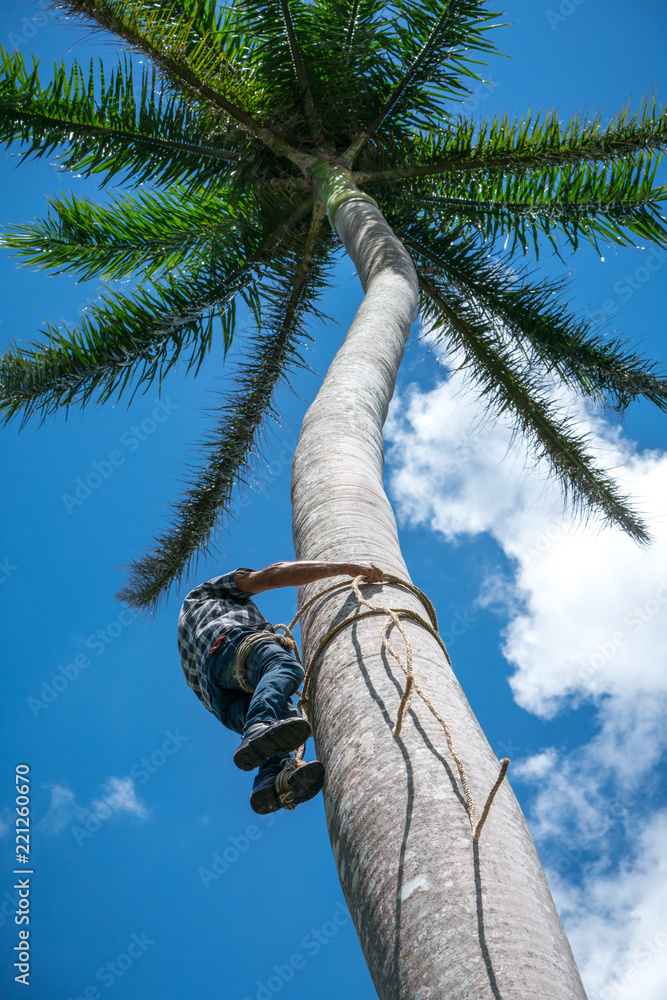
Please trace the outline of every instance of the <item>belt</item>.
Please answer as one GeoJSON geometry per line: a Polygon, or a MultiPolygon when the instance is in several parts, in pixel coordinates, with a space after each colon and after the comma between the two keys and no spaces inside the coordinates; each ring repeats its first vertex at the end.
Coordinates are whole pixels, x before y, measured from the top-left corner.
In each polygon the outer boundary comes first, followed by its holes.
{"type": "MultiPolygon", "coordinates": [[[[273,635],[273,626],[267,623],[268,627],[254,626],[242,626],[244,625],[234,626],[236,628],[242,628],[249,629],[254,632],[269,632],[273,635]]],[[[208,652],[209,657],[218,651],[222,643],[227,637],[228,633],[222,633],[216,640],[208,652]]]]}

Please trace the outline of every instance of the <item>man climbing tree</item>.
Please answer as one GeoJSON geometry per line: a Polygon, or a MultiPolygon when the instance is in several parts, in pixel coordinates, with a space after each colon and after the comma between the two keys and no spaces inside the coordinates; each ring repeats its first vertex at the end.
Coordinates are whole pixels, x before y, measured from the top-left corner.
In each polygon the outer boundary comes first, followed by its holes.
{"type": "MultiPolygon", "coordinates": [[[[173,0],[58,0],[67,14],[110,33],[131,51],[113,67],[55,66],[52,78],[17,53],[0,53],[0,138],[39,158],[59,147],[62,168],[105,181],[120,175],[130,189],[99,206],[79,197],[52,198],[49,218],[12,229],[2,240],[31,265],[124,283],[100,296],[74,327],[47,324],[43,343],[14,342],[0,361],[0,416],[28,419],[144,392],[179,363],[196,374],[212,348],[225,355],[236,338],[236,306],[246,306],[257,324],[203,451],[205,458],[150,550],[134,560],[121,599],[136,608],[154,609],[208,547],[254,462],[265,430],[277,417],[276,393],[305,363],[306,340],[322,322],[321,292],[344,250],[357,271],[365,297],[303,423],[292,469],[293,540],[297,557],[339,567],[351,552],[384,572],[382,610],[409,611],[415,692],[430,698],[441,718],[413,706],[398,729],[407,689],[387,659],[381,628],[373,614],[338,631],[350,593],[318,602],[302,624],[302,656],[310,671],[308,714],[326,772],[326,818],[341,883],[380,1000],[584,1000],[584,989],[519,804],[505,781],[480,841],[484,806],[498,779],[498,765],[433,629],[424,628],[424,601],[413,592],[383,480],[383,427],[411,326],[418,314],[445,349],[448,368],[465,372],[491,418],[509,418],[579,508],[647,543],[649,530],[558,401],[570,395],[623,412],[637,399],[667,410],[667,380],[617,336],[609,337],[568,309],[564,281],[538,277],[515,253],[607,242],[620,246],[667,245],[662,207],[667,191],[655,181],[661,153],[667,146],[667,113],[652,96],[607,120],[584,111],[563,122],[559,111],[479,121],[457,114],[493,45],[488,34],[496,18],[484,0],[298,3],[294,0],[173,0]]],[[[205,605],[191,628],[189,674],[214,707],[215,690],[234,692],[240,733],[251,723],[295,732],[288,702],[299,676],[292,665],[278,714],[257,710],[266,669],[250,658],[245,687],[230,684],[236,658],[228,626],[242,626],[216,593],[210,628],[205,605]]],[[[292,750],[264,737],[239,755],[249,769],[292,750]]],[[[323,596],[316,576],[299,588],[300,609],[323,596]]],[[[230,582],[250,603],[254,573],[230,582]]],[[[263,801],[277,809],[274,775],[272,781],[263,801]]],[[[288,774],[277,794],[298,793],[288,774]]]]}
{"type": "Polygon", "coordinates": [[[288,586],[301,586],[328,577],[342,575],[363,576],[368,583],[382,582],[383,572],[372,564],[301,561],[275,563],[258,572],[244,567],[209,580],[192,590],[186,597],[179,616],[178,645],[182,668],[187,682],[205,706],[224,726],[242,735],[242,740],[233,757],[235,765],[246,772],[259,768],[250,800],[252,809],[262,815],[282,808],[291,809],[315,796],[323,788],[324,766],[317,760],[306,763],[296,761],[296,751],[313,734],[307,720],[301,716],[290,700],[305,676],[302,666],[290,653],[291,641],[277,634],[251,599],[251,595],[288,586]]]}

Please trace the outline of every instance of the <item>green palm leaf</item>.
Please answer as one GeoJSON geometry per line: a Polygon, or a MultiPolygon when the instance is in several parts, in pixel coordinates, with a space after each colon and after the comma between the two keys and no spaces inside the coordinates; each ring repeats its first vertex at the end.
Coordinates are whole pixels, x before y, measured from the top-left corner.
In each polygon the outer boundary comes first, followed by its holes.
{"type": "Polygon", "coordinates": [[[486,55],[494,51],[494,45],[486,39],[489,23],[498,16],[488,11],[485,0],[430,0],[426,3],[414,4],[399,0],[393,22],[396,44],[396,68],[390,79],[396,79],[396,83],[367,130],[369,135],[374,135],[385,121],[402,122],[403,126],[423,127],[424,123],[437,124],[451,99],[464,99],[471,93],[465,84],[466,79],[480,79],[472,67],[474,63],[470,53],[477,51],[486,55]]]}
{"type": "Polygon", "coordinates": [[[306,314],[321,321],[324,317],[316,308],[315,299],[326,283],[326,249],[316,249],[325,213],[320,205],[315,211],[311,225],[301,238],[299,251],[295,245],[278,269],[270,270],[262,290],[262,332],[248,344],[251,361],[240,365],[233,390],[221,407],[218,428],[204,448],[208,456],[205,465],[192,476],[184,497],[174,505],[171,530],[155,539],[154,550],[131,564],[128,585],[117,595],[120,600],[138,608],[155,608],[170,586],[186,573],[191,562],[208,551],[212,534],[223,516],[229,512],[234,484],[245,481],[253,455],[259,445],[261,427],[271,418],[278,419],[271,402],[278,384],[299,367],[307,367],[299,353],[306,314]]]}
{"type": "Polygon", "coordinates": [[[627,351],[623,340],[605,337],[589,322],[579,318],[565,305],[566,281],[543,281],[531,283],[526,275],[513,277],[507,263],[491,259],[485,246],[456,232],[447,238],[438,237],[425,227],[414,226],[402,228],[399,222],[395,227],[426,277],[434,277],[454,288],[479,317],[505,329],[529,361],[538,363],[550,376],[555,375],[569,386],[597,402],[610,403],[616,411],[624,411],[634,399],[642,396],[667,411],[667,382],[656,374],[654,365],[649,364],[633,352],[627,351]]]}
{"type": "Polygon", "coordinates": [[[606,473],[597,467],[588,451],[588,439],[575,434],[571,422],[559,415],[544,393],[544,378],[529,364],[521,363],[511,345],[506,343],[498,331],[470,308],[464,300],[447,289],[447,298],[434,282],[420,274],[420,286],[423,290],[422,313],[427,322],[443,328],[438,339],[445,339],[454,351],[463,358],[458,367],[467,371],[493,412],[509,415],[515,426],[531,446],[537,458],[545,460],[578,511],[596,511],[609,523],[617,526],[641,543],[651,540],[644,524],[606,473]]]}
{"type": "Polygon", "coordinates": [[[185,273],[175,280],[157,284],[150,290],[142,289],[133,296],[106,294],[81,319],[77,327],[61,329],[49,323],[41,333],[46,339],[27,348],[11,346],[0,361],[0,414],[6,422],[21,411],[24,425],[33,415],[39,415],[42,421],[61,407],[84,406],[93,399],[99,402],[121,397],[129,385],[146,390],[156,378],[160,382],[184,352],[189,352],[187,367],[197,370],[212,345],[214,316],[221,318],[225,345],[230,343],[234,322],[234,290],[214,275],[207,277],[185,273]]]}
{"type": "Polygon", "coordinates": [[[328,0],[319,6],[318,17],[319,32],[314,36],[313,56],[315,60],[316,72],[314,82],[317,105],[322,111],[322,126],[328,136],[344,148],[355,138],[361,128],[376,115],[378,106],[377,87],[383,84],[384,74],[390,67],[391,60],[388,55],[392,48],[390,16],[385,3],[381,0],[328,0]]]}
{"type": "Polygon", "coordinates": [[[263,90],[250,66],[243,60],[243,49],[239,46],[232,13],[214,28],[203,33],[199,30],[200,18],[193,10],[178,3],[171,3],[167,6],[142,0],[61,0],[63,8],[115,34],[134,49],[148,56],[169,86],[211,109],[217,109],[271,149],[300,165],[306,158],[257,117],[262,114],[263,90]]]}
{"type": "MultiPolygon", "coordinates": [[[[576,250],[582,237],[599,249],[600,239],[626,246],[637,246],[634,235],[666,247],[667,235],[659,205],[667,194],[667,187],[654,185],[659,160],[651,153],[637,158],[614,162],[601,172],[586,164],[504,175],[450,175],[439,178],[411,178],[398,182],[398,206],[413,213],[417,205],[424,220],[444,234],[454,226],[466,226],[491,240],[508,236],[526,252],[530,243],[538,255],[541,238],[545,238],[557,249],[557,236],[564,237],[576,250]]],[[[371,184],[367,189],[374,194],[376,189],[371,184]]]]}
{"type": "Polygon", "coordinates": [[[316,108],[316,98],[311,82],[316,54],[308,43],[312,41],[313,7],[295,0],[237,0],[237,29],[243,31],[249,62],[253,65],[257,78],[262,80],[267,95],[280,95],[278,103],[266,108],[265,112],[282,113],[285,95],[290,95],[292,109],[302,109],[298,119],[305,121],[307,132],[315,145],[320,139],[320,123],[316,108]]]}
{"type": "Polygon", "coordinates": [[[23,146],[23,157],[42,158],[59,149],[61,167],[85,175],[102,174],[102,184],[118,174],[139,184],[149,181],[193,183],[202,182],[214,175],[221,177],[240,159],[238,130],[230,127],[227,119],[187,102],[179,95],[167,95],[160,89],[155,72],[142,71],[138,89],[130,62],[126,59],[109,72],[100,65],[96,74],[92,59],[87,75],[76,62],[69,70],[63,64],[55,67],[53,79],[44,86],[40,81],[38,63],[34,61],[29,69],[20,53],[10,55],[0,50],[0,141],[23,146]]]}
{"type": "Polygon", "coordinates": [[[570,166],[583,163],[601,164],[642,153],[647,150],[661,151],[667,147],[667,109],[659,105],[655,96],[647,96],[632,115],[629,106],[623,109],[604,127],[601,112],[592,117],[586,113],[576,114],[563,125],[557,111],[511,119],[507,115],[478,123],[474,120],[461,118],[449,128],[436,127],[417,131],[388,151],[378,149],[367,156],[367,167],[354,172],[355,181],[360,184],[377,181],[387,183],[402,178],[477,171],[488,173],[524,172],[529,169],[570,166]]]}
{"type": "Polygon", "coordinates": [[[564,385],[619,411],[639,396],[667,409],[667,386],[651,365],[571,312],[562,301],[566,283],[512,275],[514,253],[588,242],[633,246],[648,241],[667,247],[667,230],[661,209],[667,190],[655,180],[660,153],[667,143],[667,112],[648,97],[634,114],[624,108],[609,122],[583,113],[562,124],[557,113],[476,123],[451,116],[492,47],[488,33],[496,17],[481,0],[236,0],[225,8],[210,0],[61,0],[65,10],[148,57],[153,69],[133,74],[131,54],[110,69],[57,66],[47,82],[17,54],[0,53],[0,140],[35,158],[58,151],[62,168],[108,180],[117,176],[136,189],[102,204],[63,195],[51,200],[48,218],[9,230],[2,241],[28,265],[95,278],[136,282],[135,292],[106,290],[72,330],[46,325],[41,343],[11,347],[0,363],[0,415],[44,418],[58,408],[131,395],[162,379],[179,358],[195,373],[211,346],[215,322],[221,322],[225,352],[232,341],[239,296],[252,309],[259,328],[200,468],[153,553],[136,563],[127,597],[138,606],[152,606],[209,543],[220,511],[228,512],[234,483],[249,473],[253,452],[273,411],[273,391],[301,361],[297,350],[306,316],[318,317],[316,301],[327,265],[338,246],[336,235],[321,224],[318,202],[310,230],[302,225],[317,196],[327,198],[326,172],[335,168],[341,191],[350,192],[355,180],[376,199],[418,263],[424,316],[438,322],[492,406],[509,414],[573,497],[643,540],[645,529],[588,454],[587,446],[549,402],[548,387],[564,385]],[[500,238],[511,249],[496,263],[488,255],[500,238]],[[340,167],[358,167],[349,178],[340,167]]]}
{"type": "Polygon", "coordinates": [[[25,265],[52,269],[57,273],[77,272],[83,281],[99,276],[107,280],[119,279],[141,271],[144,278],[182,266],[192,255],[201,260],[207,256],[237,258],[243,252],[239,245],[241,231],[251,227],[237,224],[235,216],[257,219],[255,199],[228,199],[216,188],[197,187],[194,191],[175,186],[153,193],[144,191],[116,198],[106,207],[87,199],[64,196],[48,199],[52,211],[46,219],[27,225],[10,227],[0,239],[0,245],[13,249],[25,265]]]}
{"type": "Polygon", "coordinates": [[[98,402],[121,397],[128,387],[134,386],[133,396],[143,386],[145,392],[155,378],[160,382],[185,351],[187,369],[197,372],[212,343],[214,318],[221,320],[225,350],[233,340],[237,294],[242,295],[249,306],[256,311],[259,286],[254,273],[257,265],[273,252],[274,267],[279,268],[278,246],[310,210],[313,199],[307,199],[290,214],[285,214],[266,237],[259,231],[249,252],[242,244],[243,225],[239,222],[236,247],[229,242],[222,253],[153,283],[152,288],[139,288],[133,295],[109,293],[92,306],[76,328],[62,330],[49,323],[43,332],[47,339],[28,348],[10,347],[0,362],[0,415],[6,421],[22,411],[24,423],[37,413],[44,419],[61,406],[84,406],[94,398],[98,402]]]}

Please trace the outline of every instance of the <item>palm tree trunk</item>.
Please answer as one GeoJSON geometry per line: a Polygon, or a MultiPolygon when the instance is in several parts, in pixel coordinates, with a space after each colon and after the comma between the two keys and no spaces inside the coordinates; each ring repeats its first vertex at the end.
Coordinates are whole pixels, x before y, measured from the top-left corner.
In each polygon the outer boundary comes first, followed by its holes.
{"type": "MultiPolygon", "coordinates": [[[[391,734],[405,679],[396,662],[382,653],[382,616],[347,627],[329,643],[314,670],[309,709],[318,756],[326,766],[324,797],[329,834],[342,886],[380,1000],[585,1000],[584,990],[525,820],[507,781],[501,786],[479,842],[474,842],[457,769],[447,749],[442,729],[415,694],[400,736],[391,734]]],[[[388,573],[410,580],[399,547],[395,518],[384,492],[382,428],[417,302],[417,280],[411,260],[377,209],[362,200],[348,200],[336,211],[335,225],[358,271],[366,296],[312,406],[305,417],[293,469],[294,541],[297,559],[371,560],[388,573]]],[[[479,812],[498,773],[498,764],[438,644],[426,630],[409,621],[416,679],[448,721],[479,812]]],[[[301,620],[304,662],[333,624],[351,612],[355,602],[342,590],[318,603],[301,620]]],[[[379,603],[411,608],[425,616],[419,601],[396,586],[364,588],[379,603]]],[[[332,582],[320,581],[299,590],[300,605],[332,582]]],[[[397,650],[401,641],[395,630],[390,637],[397,650]]]]}

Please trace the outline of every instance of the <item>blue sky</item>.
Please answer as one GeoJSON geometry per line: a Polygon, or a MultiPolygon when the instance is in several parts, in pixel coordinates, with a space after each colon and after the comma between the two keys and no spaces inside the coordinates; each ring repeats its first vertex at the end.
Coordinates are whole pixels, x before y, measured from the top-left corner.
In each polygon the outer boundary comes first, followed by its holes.
{"type": "MultiPolygon", "coordinates": [[[[196,381],[175,369],[158,392],[122,402],[2,431],[4,470],[0,567],[5,664],[1,690],[4,740],[0,749],[0,979],[2,998],[22,995],[13,978],[13,842],[15,765],[26,762],[32,770],[32,1000],[91,997],[253,1000],[275,996],[371,999],[375,994],[342,898],[327,836],[321,797],[290,814],[259,818],[249,808],[250,778],[231,764],[236,737],[205,712],[182,679],[175,644],[176,615],[188,585],[228,569],[291,558],[290,465],[302,416],[360,301],[361,290],[350,264],[343,259],[322,308],[339,323],[314,330],[308,360],[320,376],[304,373],[278,399],[283,422],[269,433],[254,488],[238,499],[235,520],[219,537],[219,556],[203,563],[152,622],[134,621],[114,599],[130,557],[144,552],[179,489],[227,380],[218,342],[196,381]]],[[[664,748],[666,602],[667,457],[665,417],[647,404],[632,408],[621,430],[570,400],[563,400],[644,510],[657,542],[644,554],[614,532],[573,523],[541,469],[531,470],[501,421],[487,424],[423,339],[409,344],[387,428],[387,487],[399,519],[402,548],[414,581],[433,600],[458,675],[493,748],[512,759],[511,779],[532,829],[592,999],[659,1000],[667,982],[664,748]]],[[[664,49],[667,14],[658,0],[628,8],[618,0],[508,1],[503,7],[512,26],[497,31],[498,45],[512,60],[494,58],[487,73],[495,87],[479,85],[464,111],[474,116],[558,106],[563,117],[587,107],[611,113],[652,88],[667,95],[664,49]]],[[[600,256],[587,249],[561,263],[546,250],[539,264],[545,273],[572,277],[572,299],[583,313],[604,314],[649,356],[664,362],[665,253],[613,249],[600,256]]],[[[3,293],[0,340],[30,340],[45,319],[70,322],[98,292],[98,284],[31,272],[0,256],[3,293]]],[[[0,43],[49,58],[113,54],[110,44],[47,16],[37,4],[4,1],[0,21],[0,43]]],[[[98,197],[92,184],[54,170],[55,155],[22,164],[8,155],[1,160],[3,225],[45,214],[45,196],[61,190],[98,197]]],[[[263,594],[259,605],[269,620],[288,621],[296,611],[294,590],[263,594]]]]}

